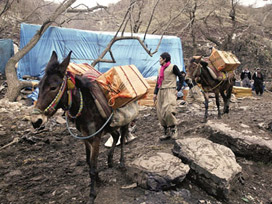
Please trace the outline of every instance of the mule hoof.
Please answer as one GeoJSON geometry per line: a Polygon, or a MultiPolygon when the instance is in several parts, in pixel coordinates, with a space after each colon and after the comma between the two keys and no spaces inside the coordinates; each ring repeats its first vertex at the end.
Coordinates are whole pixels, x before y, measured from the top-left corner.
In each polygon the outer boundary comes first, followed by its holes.
{"type": "Polygon", "coordinates": [[[227,109],[224,109],[224,114],[228,114],[229,112],[229,108],[225,108],[227,109]]]}
{"type": "Polygon", "coordinates": [[[119,167],[121,171],[126,171],[126,168],[125,164],[120,163],[119,167]]]}
{"type": "Polygon", "coordinates": [[[108,168],[112,168],[113,166],[113,164],[112,163],[108,163],[108,168]]]}
{"type": "Polygon", "coordinates": [[[90,198],[90,200],[89,204],[96,204],[94,202],[95,198],[90,198]]]}
{"type": "Polygon", "coordinates": [[[96,197],[96,193],[92,192],[91,194],[90,192],[90,201],[89,199],[90,203],[90,204],[94,204],[96,202],[94,202],[96,197]]]}
{"type": "Polygon", "coordinates": [[[108,168],[112,168],[113,166],[113,160],[112,159],[108,159],[108,168]]]}

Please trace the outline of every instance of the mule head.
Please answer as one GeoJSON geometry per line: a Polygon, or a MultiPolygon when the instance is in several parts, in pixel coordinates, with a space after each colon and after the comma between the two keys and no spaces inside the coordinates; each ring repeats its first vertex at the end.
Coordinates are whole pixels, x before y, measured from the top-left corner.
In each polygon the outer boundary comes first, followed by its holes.
{"type": "Polygon", "coordinates": [[[201,73],[201,67],[205,67],[209,64],[208,63],[202,60],[202,56],[193,56],[193,57],[190,61],[186,71],[187,71],[186,79],[184,79],[190,82],[188,83],[198,81],[201,73]]]}
{"type": "Polygon", "coordinates": [[[38,128],[43,125],[47,122],[48,118],[55,114],[58,108],[62,107],[62,101],[65,96],[68,97],[64,93],[67,87],[63,85],[64,81],[64,77],[66,73],[66,70],[69,64],[72,50],[68,55],[61,63],[58,62],[58,58],[56,53],[54,50],[45,70],[45,74],[39,83],[38,87],[39,89],[39,93],[38,98],[35,105],[32,113],[31,114],[31,122],[34,128],[38,128]],[[63,93],[60,92],[63,90],[63,93]]]}

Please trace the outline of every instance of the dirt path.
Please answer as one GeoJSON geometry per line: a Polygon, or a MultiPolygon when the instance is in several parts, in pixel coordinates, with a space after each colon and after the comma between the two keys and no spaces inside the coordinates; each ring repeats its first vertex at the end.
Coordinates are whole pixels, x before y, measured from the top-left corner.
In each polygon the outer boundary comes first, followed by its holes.
{"type": "MultiPolygon", "coordinates": [[[[87,203],[89,191],[89,181],[88,168],[85,162],[85,153],[83,144],[69,135],[64,124],[58,124],[53,117],[44,131],[38,134],[31,133],[31,128],[29,122],[22,112],[9,112],[0,113],[0,148],[18,137],[20,141],[0,151],[0,203],[6,204],[39,203],[87,203]]],[[[108,137],[104,137],[101,145],[99,159],[99,167],[101,182],[98,188],[96,203],[103,204],[141,204],[147,204],[216,203],[221,203],[186,179],[182,185],[165,192],[154,192],[138,188],[130,188],[129,185],[133,184],[118,167],[120,149],[117,148],[114,158],[115,166],[111,169],[107,169],[107,153],[108,149],[103,146],[108,137]]],[[[267,204],[272,202],[272,163],[267,164],[251,161],[238,157],[237,161],[243,168],[244,185],[239,184],[231,194],[229,204],[241,203],[267,204]]],[[[173,141],[161,142],[157,141],[161,131],[154,108],[142,110],[138,120],[135,134],[137,139],[126,145],[125,151],[127,163],[144,154],[156,151],[171,152],[173,145],[173,141]]],[[[244,99],[231,104],[231,111],[229,115],[223,117],[222,121],[234,127],[244,124],[250,126],[257,134],[261,131],[260,123],[272,123],[272,95],[266,92],[262,98],[244,99]]],[[[181,137],[189,137],[193,136],[208,137],[203,129],[201,121],[204,110],[198,113],[190,112],[179,108],[178,118],[180,122],[179,131],[181,137]]],[[[216,113],[212,111],[210,118],[215,119],[216,113]]]]}

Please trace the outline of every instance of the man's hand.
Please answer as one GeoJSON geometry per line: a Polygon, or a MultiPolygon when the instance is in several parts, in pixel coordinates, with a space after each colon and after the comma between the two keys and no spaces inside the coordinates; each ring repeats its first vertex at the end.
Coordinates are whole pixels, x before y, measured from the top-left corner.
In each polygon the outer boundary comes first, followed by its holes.
{"type": "Polygon", "coordinates": [[[157,96],[158,95],[154,94],[153,98],[154,104],[157,100],[157,96]]]}

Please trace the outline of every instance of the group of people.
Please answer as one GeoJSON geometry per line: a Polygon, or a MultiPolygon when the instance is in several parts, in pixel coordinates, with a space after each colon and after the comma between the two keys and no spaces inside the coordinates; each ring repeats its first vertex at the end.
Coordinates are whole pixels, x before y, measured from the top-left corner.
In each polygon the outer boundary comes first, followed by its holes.
{"type": "Polygon", "coordinates": [[[242,86],[244,87],[251,88],[255,89],[256,95],[258,95],[262,96],[264,88],[264,83],[263,85],[264,78],[262,73],[261,72],[260,68],[257,68],[253,75],[252,77],[250,72],[247,67],[242,71],[240,77],[242,81],[242,86]],[[252,88],[251,81],[252,79],[254,82],[252,88]]]}

